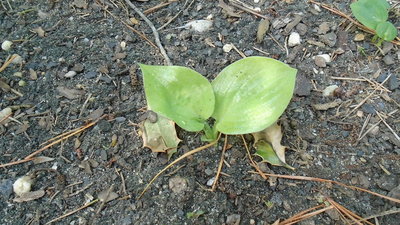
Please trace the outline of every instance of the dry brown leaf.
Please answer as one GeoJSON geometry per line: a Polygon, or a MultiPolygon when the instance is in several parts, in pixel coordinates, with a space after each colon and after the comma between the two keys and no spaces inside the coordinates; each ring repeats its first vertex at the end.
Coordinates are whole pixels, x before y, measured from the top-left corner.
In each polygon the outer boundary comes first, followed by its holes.
{"type": "Polygon", "coordinates": [[[270,143],[272,146],[277,155],[282,162],[286,163],[285,158],[285,153],[286,147],[281,145],[282,134],[281,127],[276,123],[274,123],[274,124],[270,126],[262,131],[256,133],[252,133],[256,143],[260,140],[264,140],[270,143]]]}
{"type": "Polygon", "coordinates": [[[71,89],[62,86],[58,86],[60,87],[57,87],[57,90],[61,96],[65,97],[69,99],[76,99],[82,96],[85,92],[83,90],[71,89]]]}
{"type": "Polygon", "coordinates": [[[268,19],[262,19],[259,24],[258,27],[256,39],[257,43],[261,43],[263,40],[269,28],[269,26],[270,24],[268,19]]]}
{"type": "Polygon", "coordinates": [[[338,106],[342,103],[342,100],[340,99],[336,99],[336,100],[331,102],[320,104],[316,104],[312,105],[315,110],[318,110],[323,111],[327,110],[331,108],[334,108],[338,106]]]}
{"type": "Polygon", "coordinates": [[[19,197],[14,198],[14,200],[12,201],[20,203],[23,202],[35,200],[40,198],[44,196],[45,192],[44,190],[37,190],[39,191],[34,191],[25,193],[23,194],[19,197]]]}
{"type": "Polygon", "coordinates": [[[38,28],[34,28],[32,31],[38,34],[39,37],[45,37],[45,31],[41,28],[43,27],[36,27],[38,28]]]}
{"type": "Polygon", "coordinates": [[[140,128],[139,133],[142,137],[143,141],[143,147],[148,147],[154,152],[169,153],[169,157],[172,152],[176,152],[172,149],[176,149],[178,145],[181,140],[177,137],[175,127],[175,123],[167,118],[158,115],[156,121],[151,121],[148,119],[140,123],[140,128]]]}
{"type": "Polygon", "coordinates": [[[234,11],[233,7],[230,6],[226,4],[223,0],[219,0],[219,2],[218,6],[222,8],[229,16],[234,17],[239,17],[237,18],[241,17],[240,14],[234,12],[234,11]]]}

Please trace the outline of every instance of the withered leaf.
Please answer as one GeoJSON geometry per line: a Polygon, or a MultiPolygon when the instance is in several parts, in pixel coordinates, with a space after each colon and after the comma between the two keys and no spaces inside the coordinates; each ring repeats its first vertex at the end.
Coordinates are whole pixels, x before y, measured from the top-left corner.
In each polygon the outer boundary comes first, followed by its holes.
{"type": "Polygon", "coordinates": [[[267,19],[262,19],[259,24],[258,27],[256,39],[257,43],[261,43],[263,40],[269,28],[269,20],[267,19]]]}
{"type": "Polygon", "coordinates": [[[57,90],[61,96],[65,97],[69,99],[76,99],[82,96],[85,92],[86,91],[74,89],[70,89],[62,86],[58,86],[60,87],[57,87],[57,90]]]}
{"type": "Polygon", "coordinates": [[[20,203],[23,202],[35,200],[40,198],[44,196],[45,192],[44,190],[37,190],[39,191],[34,191],[25,193],[23,194],[19,197],[14,198],[14,200],[12,201],[20,203]]]}
{"type": "Polygon", "coordinates": [[[274,123],[274,124],[270,126],[262,131],[256,133],[252,133],[253,136],[255,140],[255,146],[258,152],[257,146],[257,144],[259,148],[261,146],[264,148],[268,148],[267,144],[271,144],[273,146],[271,146],[273,150],[278,158],[283,164],[282,165],[286,164],[287,166],[285,159],[285,150],[286,150],[285,146],[281,145],[282,134],[281,127],[276,123],[274,123]],[[261,142],[259,141],[264,141],[265,143],[261,142]]]}
{"type": "Polygon", "coordinates": [[[143,140],[143,147],[148,147],[154,152],[159,152],[168,153],[169,157],[171,156],[181,140],[177,136],[175,128],[175,123],[172,121],[162,116],[158,115],[157,120],[153,123],[148,119],[140,123],[140,130],[139,130],[143,140]]]}

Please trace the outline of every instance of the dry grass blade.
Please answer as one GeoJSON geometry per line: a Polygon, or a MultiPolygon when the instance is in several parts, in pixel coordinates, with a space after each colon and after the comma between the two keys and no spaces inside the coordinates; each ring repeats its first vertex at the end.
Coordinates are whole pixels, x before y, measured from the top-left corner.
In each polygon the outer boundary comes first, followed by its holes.
{"type": "Polygon", "coordinates": [[[218,183],[219,176],[220,176],[223,165],[225,152],[226,152],[227,145],[228,135],[225,135],[225,137],[223,149],[221,155],[221,157],[217,172],[216,177],[215,175],[215,179],[213,183],[212,188],[212,189],[210,190],[215,191],[217,183],[218,183]]]}
{"type": "Polygon", "coordinates": [[[5,62],[0,68],[0,72],[1,72],[6,69],[9,64],[13,62],[12,61],[18,56],[14,54],[15,55],[12,55],[10,59],[5,62]]]}
{"type": "Polygon", "coordinates": [[[303,211],[295,215],[290,218],[279,223],[279,225],[288,225],[295,224],[301,221],[312,217],[330,209],[331,209],[335,208],[331,205],[325,207],[321,209],[318,208],[320,208],[324,206],[323,204],[317,206],[303,211]],[[315,210],[317,211],[312,211],[315,210]],[[318,210],[316,209],[320,209],[318,210]]]}
{"type": "Polygon", "coordinates": [[[79,208],[65,214],[46,223],[46,225],[49,224],[53,223],[64,218],[69,216],[75,213],[92,205],[98,201],[100,200],[97,199],[84,205],[80,207],[79,208]]]}
{"type": "Polygon", "coordinates": [[[269,178],[261,171],[261,170],[257,164],[253,159],[251,155],[250,151],[246,142],[243,135],[241,135],[242,140],[244,144],[247,154],[248,157],[250,161],[252,166],[257,170],[258,174],[266,180],[269,178]]]}
{"type": "Polygon", "coordinates": [[[151,179],[144,189],[137,198],[138,199],[140,199],[150,187],[159,176],[167,170],[182,160],[196,153],[211,147],[217,143],[220,137],[220,134],[216,140],[208,144],[187,152],[169,164],[165,167],[151,179]]]}
{"type": "Polygon", "coordinates": [[[339,211],[355,222],[357,224],[362,225],[362,222],[364,222],[370,225],[375,225],[366,220],[354,213],[344,207],[330,198],[327,198],[327,201],[332,205],[339,211]]]}
{"type": "MultiPolygon", "coordinates": [[[[354,190],[365,192],[376,196],[382,198],[386,199],[393,202],[400,203],[400,199],[393,198],[365,189],[354,186],[349,185],[336,181],[325,179],[312,177],[300,176],[283,175],[275,174],[263,173],[264,176],[269,176],[281,178],[297,180],[312,181],[317,182],[321,182],[334,184],[348,188],[354,190]]],[[[251,170],[251,173],[259,173],[259,171],[255,172],[251,170]]]]}
{"type": "Polygon", "coordinates": [[[0,164],[0,168],[4,168],[6,167],[15,165],[31,161],[37,158],[27,158],[29,159],[24,159],[15,161],[13,162],[2,164],[0,164]]]}

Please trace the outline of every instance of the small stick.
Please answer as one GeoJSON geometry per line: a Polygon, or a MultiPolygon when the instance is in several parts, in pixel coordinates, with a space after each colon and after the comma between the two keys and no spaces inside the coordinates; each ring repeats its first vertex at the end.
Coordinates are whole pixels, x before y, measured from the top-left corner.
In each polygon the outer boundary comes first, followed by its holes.
{"type": "Polygon", "coordinates": [[[88,97],[87,98],[81,108],[80,114],[79,114],[78,118],[82,118],[81,117],[83,113],[86,108],[88,102],[92,95],[92,93],[89,93],[88,97]]]}
{"type": "Polygon", "coordinates": [[[400,213],[400,209],[394,209],[386,211],[385,211],[378,214],[366,217],[362,218],[366,220],[367,220],[379,217],[385,216],[387,215],[400,213]]]}
{"type": "Polygon", "coordinates": [[[232,43],[231,44],[233,48],[242,58],[246,58],[247,56],[242,52],[232,43]]]}
{"type": "Polygon", "coordinates": [[[46,223],[46,225],[49,224],[53,223],[64,218],[69,216],[77,212],[90,206],[99,201],[99,199],[95,199],[97,200],[93,200],[93,201],[86,204],[80,207],[79,208],[65,214],[46,223]]]}
{"type": "Polygon", "coordinates": [[[83,188],[75,192],[70,194],[70,195],[67,196],[70,197],[71,197],[76,195],[82,192],[91,187],[94,183],[92,182],[83,188]]]}
{"type": "Polygon", "coordinates": [[[230,3],[233,5],[233,6],[245,11],[254,15],[262,18],[270,20],[269,19],[267,16],[265,16],[253,11],[254,10],[249,9],[238,4],[233,2],[230,3]]]}
{"type": "Polygon", "coordinates": [[[360,139],[360,138],[364,130],[369,123],[371,116],[371,114],[369,114],[364,122],[359,134],[358,139],[359,141],[360,139]]]}
{"type": "Polygon", "coordinates": [[[380,115],[381,113],[380,114],[377,110],[376,113],[377,115],[381,120],[393,134],[399,142],[400,140],[400,138],[397,134],[391,127],[387,122],[386,124],[386,122],[382,116],[380,115]]]}
{"type": "Polygon", "coordinates": [[[2,164],[1,163],[0,168],[4,168],[10,166],[19,164],[34,160],[35,159],[37,158],[27,158],[29,159],[24,159],[8,163],[2,164]]]}
{"type": "Polygon", "coordinates": [[[366,223],[371,225],[375,225],[371,223],[370,222],[365,220],[361,217],[352,212],[331,199],[332,198],[327,198],[327,201],[334,206],[337,210],[342,212],[348,217],[354,221],[356,223],[360,225],[364,225],[358,220],[361,220],[366,223]]]}
{"type": "MultiPolygon", "coordinates": [[[[354,190],[365,192],[394,202],[399,203],[400,203],[400,199],[393,198],[365,189],[354,186],[349,185],[336,181],[325,179],[312,177],[300,176],[282,175],[266,173],[262,173],[266,176],[269,176],[281,178],[297,180],[310,181],[321,182],[334,184],[348,188],[354,190]]],[[[257,174],[258,172],[251,171],[250,173],[252,173],[257,174]]]]}
{"type": "Polygon", "coordinates": [[[12,61],[18,56],[15,54],[13,55],[12,55],[10,59],[5,62],[0,68],[0,72],[1,72],[6,69],[9,64],[13,62],[12,61]]]}
{"type": "MultiPolygon", "coordinates": [[[[170,19],[163,25],[161,27],[157,28],[158,31],[163,29],[164,28],[168,25],[179,16],[180,12],[181,14],[182,12],[185,8],[187,4],[188,0],[186,0],[184,4],[183,9],[181,10],[174,16],[170,19]]],[[[195,0],[192,0],[192,1],[186,9],[189,8],[194,1],[195,0]]]]}
{"type": "Polygon", "coordinates": [[[268,180],[268,177],[265,175],[254,161],[251,155],[248,147],[243,135],[241,135],[247,154],[252,166],[256,169],[259,175],[266,180],[268,180]]]}
{"type": "Polygon", "coordinates": [[[271,38],[282,50],[282,51],[286,51],[284,47],[274,38],[272,34],[268,33],[268,34],[271,38]]]}
{"type": "Polygon", "coordinates": [[[323,207],[324,205],[322,204],[317,206],[303,211],[297,214],[290,218],[279,223],[279,225],[288,225],[295,224],[301,221],[302,220],[306,219],[319,214],[330,209],[331,209],[335,208],[331,205],[318,210],[315,209],[317,209],[323,207]],[[313,210],[317,211],[311,212],[313,210]]]}
{"type": "Polygon", "coordinates": [[[221,135],[220,134],[216,140],[208,144],[187,152],[169,164],[165,167],[158,173],[154,176],[146,186],[139,196],[138,195],[137,199],[140,199],[149,188],[160,175],[168,169],[170,168],[177,163],[186,158],[189,156],[206,149],[210,147],[211,147],[217,143],[221,135]]]}
{"type": "Polygon", "coordinates": [[[226,152],[227,144],[228,135],[225,134],[225,136],[224,145],[222,150],[221,157],[217,172],[215,178],[215,179],[212,186],[211,191],[215,191],[217,183],[218,183],[219,176],[220,176],[223,165],[225,152],[226,152]]]}
{"type": "Polygon", "coordinates": [[[126,3],[146,22],[149,26],[153,32],[154,38],[155,36],[155,41],[161,53],[165,60],[167,65],[172,65],[172,64],[167,54],[160,41],[159,35],[156,29],[153,24],[130,0],[125,0],[126,3]]]}
{"type": "Polygon", "coordinates": [[[168,2],[164,2],[157,5],[148,9],[143,12],[145,14],[149,14],[157,10],[166,6],[167,6],[173,2],[176,2],[174,1],[166,1],[168,2]]]}
{"type": "Polygon", "coordinates": [[[367,81],[364,79],[358,78],[344,77],[338,77],[332,76],[329,78],[337,80],[343,80],[358,81],[367,81]]]}

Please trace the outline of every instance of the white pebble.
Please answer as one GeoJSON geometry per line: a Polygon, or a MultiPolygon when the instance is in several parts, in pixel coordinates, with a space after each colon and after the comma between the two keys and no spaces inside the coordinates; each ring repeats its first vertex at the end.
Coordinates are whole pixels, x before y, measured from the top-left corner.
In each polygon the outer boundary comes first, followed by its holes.
{"type": "Polygon", "coordinates": [[[196,32],[200,32],[198,33],[204,32],[208,30],[212,27],[212,21],[208,20],[196,20],[188,23],[182,27],[178,27],[181,28],[188,28],[196,32]]]}
{"type": "Polygon", "coordinates": [[[323,58],[327,64],[328,63],[331,62],[331,57],[327,54],[320,54],[322,55],[318,55],[318,56],[323,58]]]}
{"type": "Polygon", "coordinates": [[[207,186],[212,186],[215,181],[215,177],[210,178],[207,182],[207,186]]]}
{"type": "Polygon", "coordinates": [[[125,50],[126,46],[126,42],[124,41],[123,40],[120,44],[122,50],[125,50]]]}
{"type": "Polygon", "coordinates": [[[314,4],[314,8],[317,12],[321,12],[321,11],[320,7],[316,4],[314,4]]]}
{"type": "Polygon", "coordinates": [[[69,78],[70,78],[74,77],[77,73],[74,71],[71,71],[67,72],[64,76],[64,77],[69,78]]]}
{"type": "Polygon", "coordinates": [[[33,181],[31,176],[24,176],[19,178],[14,182],[13,187],[14,193],[20,196],[25,193],[30,192],[33,181]]]}
{"type": "Polygon", "coordinates": [[[296,32],[292,32],[289,37],[288,41],[288,45],[289,47],[293,47],[300,44],[301,42],[300,35],[296,32]]]}
{"type": "Polygon", "coordinates": [[[225,44],[223,47],[223,51],[226,52],[230,52],[232,50],[233,46],[232,44],[225,44]]]}
{"type": "Polygon", "coordinates": [[[334,92],[338,87],[337,85],[331,85],[327,87],[323,90],[323,96],[325,97],[332,96],[334,92]]]}
{"type": "Polygon", "coordinates": [[[2,43],[1,48],[5,51],[9,51],[10,50],[13,43],[13,42],[6,40],[2,43]]]}

